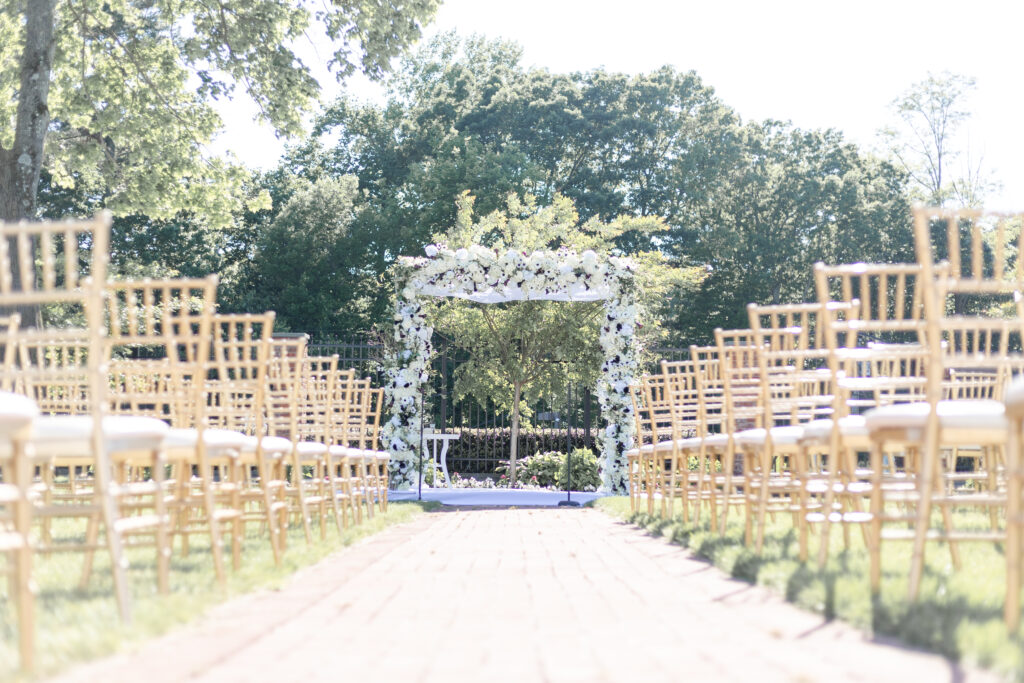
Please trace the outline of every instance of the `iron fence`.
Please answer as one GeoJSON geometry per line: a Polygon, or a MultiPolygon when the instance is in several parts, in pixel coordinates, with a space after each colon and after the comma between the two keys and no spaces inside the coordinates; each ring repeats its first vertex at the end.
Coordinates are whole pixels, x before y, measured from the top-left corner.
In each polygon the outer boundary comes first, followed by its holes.
{"type": "MultiPolygon", "coordinates": [[[[449,471],[464,474],[490,474],[509,457],[511,438],[511,415],[497,408],[491,401],[480,402],[469,396],[453,402],[455,370],[468,359],[468,353],[441,340],[432,362],[432,372],[424,400],[425,425],[444,432],[459,434],[460,438],[450,444],[448,455],[449,471]]],[[[518,453],[520,458],[550,450],[564,451],[566,446],[594,448],[604,427],[595,393],[588,387],[569,384],[564,395],[543,397],[529,406],[534,418],[520,429],[518,453]]],[[[340,368],[354,368],[359,376],[370,377],[379,386],[383,381],[382,361],[383,347],[367,337],[310,342],[310,355],[338,355],[340,368]]],[[[654,348],[649,355],[656,359],[647,370],[654,371],[659,359],[678,360],[688,358],[688,348],[654,348]]]]}

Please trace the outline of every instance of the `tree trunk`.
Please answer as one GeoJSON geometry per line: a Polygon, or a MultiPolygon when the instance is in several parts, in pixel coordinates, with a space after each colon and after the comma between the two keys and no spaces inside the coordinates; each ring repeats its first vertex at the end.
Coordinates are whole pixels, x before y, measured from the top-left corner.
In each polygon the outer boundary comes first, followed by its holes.
{"type": "MultiPolygon", "coordinates": [[[[26,23],[25,43],[20,60],[20,79],[13,146],[9,149],[0,149],[0,221],[14,222],[35,217],[38,185],[42,167],[45,141],[50,119],[48,105],[48,95],[54,52],[55,0],[31,0],[25,4],[24,12],[26,23]]],[[[41,325],[41,308],[37,305],[22,305],[0,308],[2,314],[20,313],[22,326],[37,327],[41,325]]],[[[18,259],[12,256],[9,263],[15,289],[21,289],[21,274],[18,259]]],[[[13,255],[18,253],[13,238],[8,252],[13,255]]]]}
{"type": "Polygon", "coordinates": [[[520,418],[520,401],[522,388],[522,384],[518,383],[514,383],[514,400],[512,414],[509,472],[510,486],[516,485],[516,469],[518,445],[520,418]]]}
{"type": "Polygon", "coordinates": [[[36,208],[36,197],[43,159],[44,144],[49,123],[48,96],[54,50],[55,0],[33,0],[26,3],[24,12],[26,23],[25,43],[20,60],[20,80],[13,147],[8,150],[0,150],[0,220],[15,221],[34,216],[36,208]]]}

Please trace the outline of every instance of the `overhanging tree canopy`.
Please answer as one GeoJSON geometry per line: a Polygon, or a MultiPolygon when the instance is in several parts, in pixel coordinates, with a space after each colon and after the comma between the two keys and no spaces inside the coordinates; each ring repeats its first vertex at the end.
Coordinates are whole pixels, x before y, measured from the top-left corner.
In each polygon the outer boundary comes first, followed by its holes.
{"type": "Polygon", "coordinates": [[[541,251],[493,250],[479,245],[453,250],[441,244],[426,247],[426,258],[402,257],[398,267],[398,295],[394,320],[397,351],[390,360],[385,389],[385,405],[392,415],[383,428],[384,442],[391,454],[391,482],[397,489],[408,488],[416,482],[422,420],[418,398],[423,383],[427,381],[433,333],[420,297],[457,297],[480,303],[494,303],[533,300],[575,301],[604,301],[600,340],[605,359],[596,392],[607,424],[601,443],[602,489],[611,493],[627,493],[625,452],[632,446],[635,432],[632,404],[627,391],[637,370],[639,349],[636,332],[638,312],[634,261],[616,256],[602,260],[593,250],[577,253],[571,250],[541,251]]]}

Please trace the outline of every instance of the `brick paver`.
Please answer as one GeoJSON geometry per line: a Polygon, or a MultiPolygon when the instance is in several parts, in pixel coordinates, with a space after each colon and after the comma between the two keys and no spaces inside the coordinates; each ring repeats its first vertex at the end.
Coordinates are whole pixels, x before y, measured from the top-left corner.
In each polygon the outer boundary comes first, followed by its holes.
{"type": "Polygon", "coordinates": [[[515,509],[438,512],[388,530],[295,575],[282,590],[255,593],[216,608],[198,623],[144,645],[139,651],[80,667],[62,679],[69,681],[256,681],[260,680],[529,681],[908,681],[989,681],[986,673],[965,670],[940,657],[871,641],[851,627],[799,610],[763,589],[733,580],[683,550],[591,510],[515,509]]]}

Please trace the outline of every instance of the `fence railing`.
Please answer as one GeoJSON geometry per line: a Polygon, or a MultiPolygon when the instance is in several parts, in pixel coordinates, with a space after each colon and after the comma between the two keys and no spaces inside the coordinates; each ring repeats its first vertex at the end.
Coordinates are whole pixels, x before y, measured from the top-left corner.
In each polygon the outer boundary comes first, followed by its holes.
{"type": "MultiPolygon", "coordinates": [[[[458,433],[461,437],[450,444],[448,455],[449,471],[461,473],[493,473],[497,466],[509,458],[511,439],[511,416],[506,412],[498,409],[489,401],[482,403],[470,397],[452,401],[455,369],[469,358],[467,353],[441,342],[433,359],[431,378],[424,402],[425,425],[450,433],[458,433]]],[[[567,446],[596,448],[603,424],[596,396],[590,387],[570,385],[563,395],[544,397],[530,406],[533,418],[521,427],[518,452],[520,458],[548,450],[565,451],[567,446]]],[[[337,341],[312,341],[309,345],[310,355],[338,355],[340,368],[354,368],[359,376],[371,377],[378,386],[384,381],[381,366],[383,347],[364,337],[337,341]]],[[[688,357],[688,348],[654,348],[651,355],[658,359],[678,360],[688,357]]]]}

